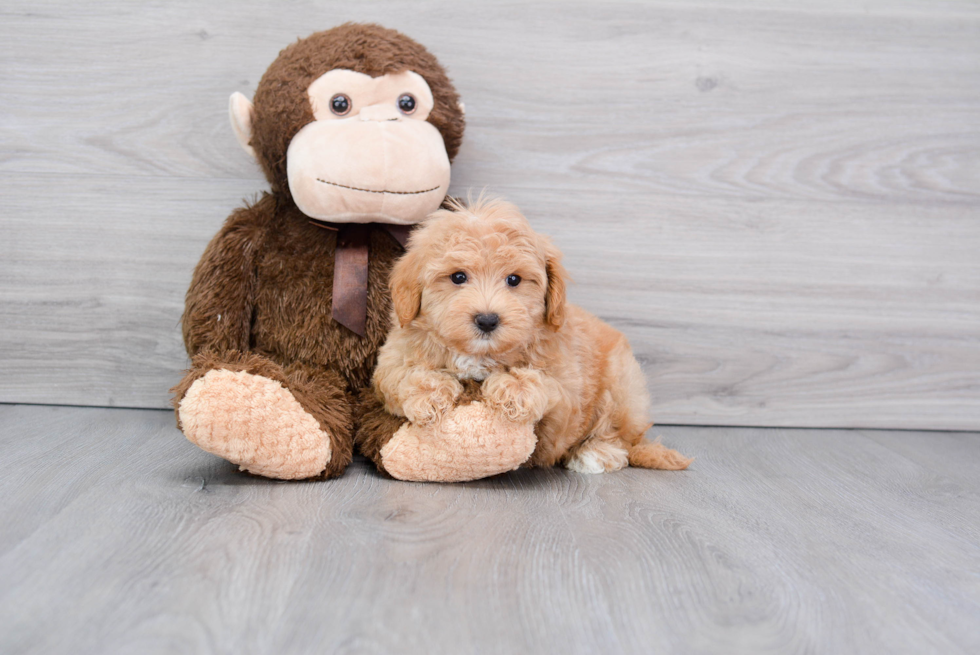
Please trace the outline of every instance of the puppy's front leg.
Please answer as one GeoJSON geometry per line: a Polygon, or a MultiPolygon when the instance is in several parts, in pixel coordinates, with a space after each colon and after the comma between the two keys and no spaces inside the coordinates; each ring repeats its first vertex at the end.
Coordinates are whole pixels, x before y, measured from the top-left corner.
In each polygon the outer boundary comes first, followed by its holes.
{"type": "Polygon", "coordinates": [[[483,394],[489,404],[496,408],[512,421],[530,420],[536,423],[541,419],[553,403],[552,398],[554,394],[551,388],[555,386],[549,378],[537,369],[514,367],[509,372],[499,371],[492,372],[482,384],[483,394]]]}
{"type": "Polygon", "coordinates": [[[462,391],[462,384],[448,373],[411,363],[406,354],[412,352],[403,330],[395,330],[380,350],[372,381],[373,387],[384,402],[384,409],[393,415],[406,417],[413,423],[424,425],[433,422],[454,406],[462,391]]]}
{"type": "Polygon", "coordinates": [[[463,390],[462,384],[455,378],[447,373],[421,368],[411,368],[398,387],[397,396],[404,416],[417,425],[426,425],[435,421],[454,407],[463,390]]]}

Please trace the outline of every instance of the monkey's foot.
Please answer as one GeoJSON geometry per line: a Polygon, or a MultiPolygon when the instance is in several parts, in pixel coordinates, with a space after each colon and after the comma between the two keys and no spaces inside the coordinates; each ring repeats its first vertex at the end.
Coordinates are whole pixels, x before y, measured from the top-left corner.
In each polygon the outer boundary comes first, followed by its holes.
{"type": "Polygon", "coordinates": [[[400,480],[453,482],[474,480],[516,469],[530,457],[536,445],[533,423],[511,421],[498,412],[489,408],[481,401],[458,406],[436,423],[421,427],[405,422],[381,450],[382,465],[390,475],[400,480]]]}
{"type": "Polygon", "coordinates": [[[195,381],[179,403],[178,414],[184,434],[193,443],[205,450],[240,466],[241,470],[276,479],[301,479],[315,476],[323,472],[331,457],[330,438],[313,416],[306,412],[290,391],[278,381],[241,371],[214,369],[195,381]]]}

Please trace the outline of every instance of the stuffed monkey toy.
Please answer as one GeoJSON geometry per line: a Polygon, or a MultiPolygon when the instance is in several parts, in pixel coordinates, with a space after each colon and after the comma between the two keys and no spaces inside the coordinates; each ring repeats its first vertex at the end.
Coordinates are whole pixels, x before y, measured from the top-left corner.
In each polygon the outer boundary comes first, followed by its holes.
{"type": "Polygon", "coordinates": [[[387,280],[393,262],[401,255],[409,229],[442,204],[450,183],[450,163],[460,147],[464,128],[463,107],[443,68],[427,50],[402,34],[376,25],[346,24],[299,40],[282,51],[260,80],[252,103],[239,93],[231,96],[230,113],[234,132],[244,149],[259,162],[272,189],[254,203],[234,211],[208,246],[194,272],[181,324],[191,368],[173,390],[178,426],[191,442],[257,475],[280,479],[326,478],[340,475],[351,461],[355,427],[370,409],[364,450],[381,468],[402,479],[443,480],[472,479],[514,468],[529,456],[535,444],[530,426],[497,426],[497,419],[485,412],[475,388],[457,409],[458,421],[446,421],[435,436],[403,428],[404,419],[385,415],[367,389],[378,349],[386,337],[392,310],[387,280]],[[394,441],[383,458],[376,443],[394,441]],[[398,428],[403,437],[391,439],[398,428]]]}

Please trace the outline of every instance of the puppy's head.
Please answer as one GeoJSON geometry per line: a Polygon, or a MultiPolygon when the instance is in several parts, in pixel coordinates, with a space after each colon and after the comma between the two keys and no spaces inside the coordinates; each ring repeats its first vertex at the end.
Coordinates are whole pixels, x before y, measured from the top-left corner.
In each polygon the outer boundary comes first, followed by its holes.
{"type": "Polygon", "coordinates": [[[468,208],[454,203],[452,209],[436,211],[412,234],[406,254],[395,264],[390,283],[396,317],[400,325],[430,332],[445,346],[458,353],[479,356],[499,355],[532,344],[545,329],[557,330],[564,320],[566,273],[560,262],[561,255],[546,237],[533,232],[525,218],[514,205],[503,201],[481,199],[468,208]]]}

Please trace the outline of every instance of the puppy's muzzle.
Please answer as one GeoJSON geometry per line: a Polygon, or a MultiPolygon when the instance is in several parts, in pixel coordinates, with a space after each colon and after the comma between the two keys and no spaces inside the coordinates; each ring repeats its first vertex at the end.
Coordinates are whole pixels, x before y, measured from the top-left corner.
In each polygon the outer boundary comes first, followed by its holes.
{"type": "Polygon", "coordinates": [[[488,334],[494,331],[499,326],[499,318],[498,314],[494,313],[492,314],[478,314],[474,316],[474,321],[477,326],[484,334],[488,334]]]}

